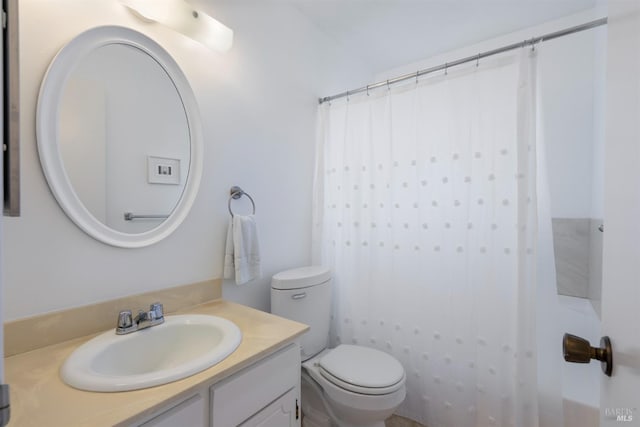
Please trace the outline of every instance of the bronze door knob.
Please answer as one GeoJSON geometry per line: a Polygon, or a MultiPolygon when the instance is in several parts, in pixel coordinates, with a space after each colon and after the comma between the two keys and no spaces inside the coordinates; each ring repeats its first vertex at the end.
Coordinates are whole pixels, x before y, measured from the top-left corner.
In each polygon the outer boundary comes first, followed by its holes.
{"type": "Polygon", "coordinates": [[[565,361],[575,363],[590,363],[591,359],[595,359],[600,361],[604,373],[608,376],[612,376],[612,353],[611,342],[608,336],[602,337],[600,341],[600,348],[592,347],[588,341],[580,337],[571,334],[565,333],[563,339],[563,352],[565,361]]]}

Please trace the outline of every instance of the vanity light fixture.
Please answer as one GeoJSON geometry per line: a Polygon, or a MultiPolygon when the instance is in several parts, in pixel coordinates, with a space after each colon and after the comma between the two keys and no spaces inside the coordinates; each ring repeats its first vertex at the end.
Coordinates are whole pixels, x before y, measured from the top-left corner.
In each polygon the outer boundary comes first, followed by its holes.
{"type": "Polygon", "coordinates": [[[203,12],[196,10],[183,0],[119,0],[140,18],[148,22],[158,22],[200,43],[213,50],[225,53],[231,48],[233,41],[233,31],[218,21],[203,12]]]}

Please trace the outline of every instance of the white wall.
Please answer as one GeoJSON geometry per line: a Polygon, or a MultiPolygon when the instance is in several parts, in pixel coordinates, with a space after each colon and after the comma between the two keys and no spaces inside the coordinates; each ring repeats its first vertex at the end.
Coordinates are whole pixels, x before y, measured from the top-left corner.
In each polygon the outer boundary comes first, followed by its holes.
{"type": "MultiPolygon", "coordinates": [[[[5,319],[10,320],[132,294],[221,277],[225,234],[228,219],[227,204],[229,187],[241,185],[256,201],[263,262],[264,279],[240,288],[224,284],[224,297],[264,309],[269,309],[269,278],[274,272],[308,263],[310,259],[310,218],[316,103],[319,96],[370,80],[365,66],[319,32],[296,11],[285,4],[252,2],[251,6],[225,1],[192,1],[196,5],[235,30],[235,45],[227,55],[214,53],[160,25],[140,22],[115,0],[20,0],[21,69],[21,133],[22,217],[5,219],[4,251],[5,319]],[[141,31],[161,44],[181,66],[195,92],[202,116],[205,145],[204,171],[199,195],[188,218],[172,236],[151,247],[139,249],[119,249],[97,242],[82,232],[65,216],[50,193],[40,168],[35,139],[35,108],[40,82],[49,63],[57,51],[79,32],[95,26],[110,24],[122,25],[141,31]]],[[[247,208],[240,202],[233,206],[240,211],[247,208]]]]}
{"type": "Polygon", "coordinates": [[[602,213],[602,199],[601,195],[604,163],[603,155],[598,148],[602,146],[602,134],[596,130],[601,129],[604,123],[603,104],[602,96],[596,96],[604,91],[605,81],[600,64],[604,62],[605,55],[606,27],[601,27],[547,42],[541,49],[540,62],[541,99],[544,125],[544,133],[551,199],[551,215],[555,218],[591,218],[593,210],[602,213]]]}

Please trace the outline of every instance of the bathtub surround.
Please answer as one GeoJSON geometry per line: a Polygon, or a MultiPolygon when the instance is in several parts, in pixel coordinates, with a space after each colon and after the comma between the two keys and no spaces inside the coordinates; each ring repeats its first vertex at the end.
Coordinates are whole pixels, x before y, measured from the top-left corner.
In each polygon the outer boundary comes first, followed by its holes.
{"type": "Polygon", "coordinates": [[[538,425],[536,362],[536,282],[538,214],[536,155],[535,51],[525,50],[484,60],[477,68],[474,64],[395,87],[321,105],[314,216],[317,262],[331,266],[335,280],[334,319],[332,323],[333,342],[363,344],[389,352],[403,363],[407,376],[407,398],[397,413],[428,425],[466,426],[514,423],[521,426],[538,425]]]}
{"type": "Polygon", "coordinates": [[[596,309],[599,304],[602,279],[602,244],[603,232],[598,229],[603,223],[603,219],[585,218],[552,218],[558,294],[590,299],[596,309]]]}
{"type": "Polygon", "coordinates": [[[602,272],[603,244],[604,232],[599,229],[603,224],[603,220],[591,218],[589,228],[589,258],[588,289],[587,296],[599,318],[601,317],[602,272]]]}
{"type": "Polygon", "coordinates": [[[590,235],[588,230],[590,223],[590,219],[558,218],[552,218],[558,294],[586,298],[588,293],[589,255],[589,241],[590,235]]]}
{"type": "Polygon", "coordinates": [[[4,332],[5,356],[11,356],[65,341],[115,328],[118,312],[127,309],[134,311],[148,307],[150,303],[161,302],[164,306],[165,313],[169,314],[205,303],[212,300],[222,298],[222,283],[220,279],[212,280],[129,296],[81,307],[44,314],[5,323],[4,332]]]}

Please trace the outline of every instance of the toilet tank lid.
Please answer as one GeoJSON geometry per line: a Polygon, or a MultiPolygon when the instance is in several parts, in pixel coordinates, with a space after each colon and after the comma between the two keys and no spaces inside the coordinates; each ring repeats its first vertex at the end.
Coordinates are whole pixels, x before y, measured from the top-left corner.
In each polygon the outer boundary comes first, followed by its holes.
{"type": "Polygon", "coordinates": [[[331,277],[331,272],[327,267],[321,266],[308,266],[289,270],[288,270],[275,274],[272,278],[271,285],[273,289],[283,289],[281,290],[303,288],[318,285],[327,282],[331,277]]]}

